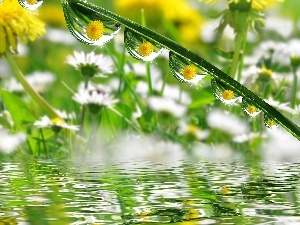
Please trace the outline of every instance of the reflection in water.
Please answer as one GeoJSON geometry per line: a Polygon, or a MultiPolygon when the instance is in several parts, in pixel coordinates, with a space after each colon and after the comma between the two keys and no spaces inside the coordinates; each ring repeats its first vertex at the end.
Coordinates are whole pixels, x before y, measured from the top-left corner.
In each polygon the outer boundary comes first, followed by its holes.
{"type": "Polygon", "coordinates": [[[173,166],[150,162],[130,162],[130,166],[126,166],[125,163],[107,163],[96,161],[80,161],[76,162],[54,161],[36,161],[32,160],[25,163],[7,162],[0,162],[0,224],[63,224],[76,225],[81,224],[176,224],[184,225],[203,224],[300,224],[298,193],[299,175],[299,164],[284,164],[262,167],[255,164],[243,165],[239,163],[215,163],[184,161],[180,161],[173,166]]]}

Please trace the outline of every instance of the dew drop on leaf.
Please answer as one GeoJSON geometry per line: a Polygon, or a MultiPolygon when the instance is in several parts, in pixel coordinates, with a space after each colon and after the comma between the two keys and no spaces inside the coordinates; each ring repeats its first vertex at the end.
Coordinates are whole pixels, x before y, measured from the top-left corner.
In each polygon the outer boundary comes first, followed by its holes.
{"type": "Polygon", "coordinates": [[[163,52],[164,48],[158,45],[159,44],[154,44],[152,41],[148,40],[140,35],[131,30],[127,28],[125,28],[124,37],[125,46],[129,54],[133,57],[140,60],[147,61],[151,61],[153,60],[163,52]]]}
{"type": "Polygon", "coordinates": [[[277,128],[278,126],[278,125],[273,118],[270,117],[266,115],[264,115],[264,123],[267,128],[272,128],[270,129],[277,128]]]}
{"type": "Polygon", "coordinates": [[[177,55],[171,51],[170,50],[169,59],[169,66],[172,73],[175,78],[180,81],[188,83],[195,84],[199,83],[207,74],[208,73],[202,70],[191,62],[177,55]]]}
{"type": "Polygon", "coordinates": [[[24,8],[31,10],[36,10],[42,5],[43,1],[44,0],[18,0],[19,4],[24,8]]]}
{"type": "Polygon", "coordinates": [[[91,8],[85,6],[85,7],[80,4],[75,4],[74,1],[68,0],[64,0],[62,3],[65,19],[69,30],[74,37],[78,40],[86,44],[92,45],[96,45],[101,46],[106,43],[113,39],[120,30],[122,25],[97,12],[91,8]]]}
{"type": "Polygon", "coordinates": [[[259,109],[255,106],[243,98],[242,101],[242,108],[244,112],[248,115],[253,118],[257,116],[257,115],[261,113],[261,110],[259,109]]]}
{"type": "Polygon", "coordinates": [[[213,93],[217,99],[218,99],[225,104],[231,105],[232,104],[237,101],[240,97],[232,90],[224,84],[219,81],[215,78],[212,78],[211,83],[213,93]]]}

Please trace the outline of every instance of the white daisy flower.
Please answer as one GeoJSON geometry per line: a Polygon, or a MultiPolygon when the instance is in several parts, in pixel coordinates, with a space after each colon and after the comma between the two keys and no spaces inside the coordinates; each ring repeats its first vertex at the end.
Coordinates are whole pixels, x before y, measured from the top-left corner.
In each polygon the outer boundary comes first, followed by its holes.
{"type": "Polygon", "coordinates": [[[148,104],[149,108],[156,112],[164,112],[169,114],[175,117],[180,117],[184,116],[187,110],[187,107],[183,105],[176,103],[175,100],[167,98],[154,96],[148,99],[148,104]]]}
{"type": "Polygon", "coordinates": [[[111,107],[120,100],[115,99],[107,92],[103,90],[99,89],[90,90],[84,89],[79,89],[77,93],[75,93],[72,99],[82,105],[87,105],[92,113],[98,113],[101,108],[104,107],[110,108],[111,107]]]}
{"type": "Polygon", "coordinates": [[[42,118],[34,123],[34,127],[35,126],[39,128],[52,128],[53,131],[56,132],[60,131],[62,128],[71,130],[75,131],[79,130],[79,126],[75,125],[71,125],[66,123],[66,122],[59,118],[50,119],[48,116],[43,116],[42,118]]]}
{"type": "Polygon", "coordinates": [[[71,65],[78,70],[79,70],[84,77],[88,77],[90,78],[95,76],[102,77],[106,75],[104,74],[108,74],[113,73],[113,68],[114,64],[111,58],[108,57],[102,54],[96,54],[93,52],[87,53],[74,51],[74,55],[71,55],[67,56],[67,58],[66,63],[71,65]]]}
{"type": "Polygon", "coordinates": [[[26,135],[22,133],[13,134],[9,134],[9,133],[6,129],[0,128],[0,152],[9,153],[10,153],[17,149],[19,145],[20,145],[26,141],[26,135]]]}

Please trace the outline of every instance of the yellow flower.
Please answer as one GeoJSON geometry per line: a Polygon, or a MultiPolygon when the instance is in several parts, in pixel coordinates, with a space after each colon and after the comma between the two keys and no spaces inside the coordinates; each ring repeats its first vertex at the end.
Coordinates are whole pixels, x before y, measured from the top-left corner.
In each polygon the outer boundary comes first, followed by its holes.
{"type": "MultiPolygon", "coordinates": [[[[176,4],[174,4],[174,0],[115,0],[116,11],[123,16],[136,21],[139,22],[141,21],[141,9],[145,9],[145,14],[147,26],[152,27],[152,25],[156,29],[163,24],[161,20],[169,21],[176,27],[179,34],[180,41],[185,43],[191,45],[199,41],[199,33],[204,20],[201,16],[197,10],[193,9],[191,5],[188,4],[188,1],[184,0],[176,0],[176,4]]],[[[164,31],[166,27],[162,27],[164,31]]]]}
{"type": "MultiPolygon", "coordinates": [[[[284,2],[284,0],[252,0],[252,4],[251,2],[251,8],[261,11],[277,2],[284,2]]],[[[220,0],[197,0],[200,1],[205,1],[205,3],[209,4],[213,4],[219,1],[220,0]]],[[[228,0],[228,3],[237,3],[241,0],[228,0]]],[[[243,1],[250,2],[251,0],[245,0],[243,1]]]]}
{"type": "Polygon", "coordinates": [[[17,51],[17,44],[18,38],[24,43],[26,43],[28,38],[32,41],[36,38],[42,36],[45,32],[45,27],[44,23],[37,18],[33,12],[27,10],[20,6],[17,0],[5,0],[0,3],[0,55],[4,53],[9,50],[17,51]]]}
{"type": "Polygon", "coordinates": [[[232,100],[235,96],[234,97],[234,92],[231,90],[225,90],[222,94],[223,99],[226,100],[232,100]]]}
{"type": "Polygon", "coordinates": [[[191,80],[196,77],[197,74],[196,67],[192,65],[189,65],[187,66],[183,69],[182,74],[184,78],[184,79],[189,80],[191,80]]]}
{"type": "Polygon", "coordinates": [[[151,54],[153,51],[153,46],[150,42],[146,42],[142,44],[141,44],[138,49],[139,54],[143,56],[144,57],[151,55],[151,54]]]}

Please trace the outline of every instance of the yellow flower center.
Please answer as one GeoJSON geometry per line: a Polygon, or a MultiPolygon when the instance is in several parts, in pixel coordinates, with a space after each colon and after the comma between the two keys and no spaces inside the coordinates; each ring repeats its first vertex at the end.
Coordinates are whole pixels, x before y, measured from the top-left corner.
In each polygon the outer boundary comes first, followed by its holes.
{"type": "Polygon", "coordinates": [[[142,44],[141,44],[138,49],[139,54],[143,56],[144,57],[149,56],[153,51],[153,46],[150,42],[146,42],[142,44]]]}
{"type": "Polygon", "coordinates": [[[276,125],[275,121],[270,119],[269,121],[268,119],[267,125],[270,127],[276,126],[276,125]]]}
{"type": "Polygon", "coordinates": [[[225,90],[222,95],[223,99],[226,100],[232,100],[234,97],[234,92],[230,90],[225,90]]]}
{"type": "Polygon", "coordinates": [[[98,40],[103,36],[104,32],[104,24],[100,21],[96,20],[98,21],[94,21],[90,22],[86,28],[86,33],[88,38],[93,41],[97,41],[98,40]]]}
{"type": "Polygon", "coordinates": [[[51,119],[52,124],[55,125],[60,125],[65,123],[64,120],[60,119],[62,118],[57,117],[53,119],[51,119]]]}
{"type": "Polygon", "coordinates": [[[264,67],[262,67],[258,73],[259,79],[262,81],[269,81],[271,78],[273,74],[273,71],[264,67]]]}
{"type": "Polygon", "coordinates": [[[256,107],[252,105],[253,106],[249,106],[247,109],[247,111],[251,114],[255,113],[256,111],[256,107]]]}
{"type": "Polygon", "coordinates": [[[27,4],[32,5],[36,4],[38,1],[36,0],[26,0],[27,4]]]}
{"type": "Polygon", "coordinates": [[[189,80],[191,80],[196,77],[197,73],[195,66],[191,65],[189,65],[185,67],[182,72],[184,79],[189,80]]]}

